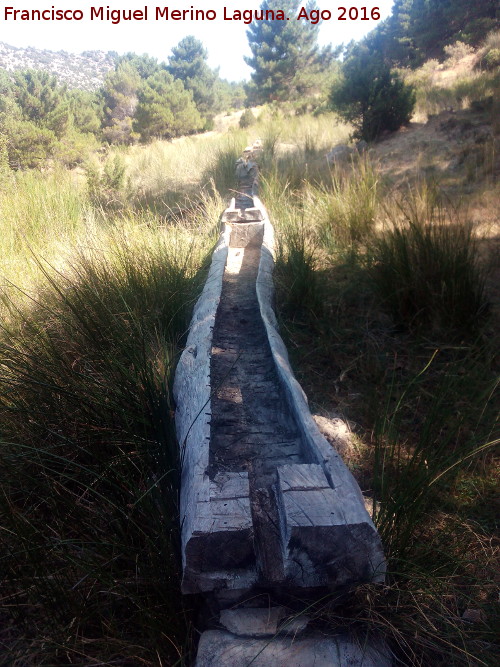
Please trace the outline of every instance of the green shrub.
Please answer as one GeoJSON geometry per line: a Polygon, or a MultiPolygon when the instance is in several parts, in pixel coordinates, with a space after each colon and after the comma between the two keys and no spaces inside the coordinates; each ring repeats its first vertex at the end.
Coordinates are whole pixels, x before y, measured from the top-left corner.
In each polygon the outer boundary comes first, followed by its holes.
{"type": "Polygon", "coordinates": [[[21,664],[31,663],[33,654],[45,664],[105,663],[153,664],[160,654],[167,665],[176,663],[189,639],[189,622],[179,587],[177,483],[178,461],[169,388],[176,357],[176,343],[187,327],[190,307],[198,282],[195,271],[201,256],[191,244],[176,242],[176,232],[124,224],[121,230],[87,240],[85,248],[63,272],[40,265],[47,278],[35,298],[24,305],[11,304],[9,324],[5,323],[0,338],[0,431],[2,435],[0,459],[3,601],[17,631],[16,652],[21,664]]]}
{"type": "Polygon", "coordinates": [[[6,119],[4,131],[7,136],[7,148],[10,167],[14,169],[41,168],[45,165],[47,160],[53,156],[56,150],[57,143],[57,139],[54,133],[50,130],[45,128],[39,127],[30,121],[13,119],[6,119]]]}
{"type": "Polygon", "coordinates": [[[92,152],[97,150],[99,146],[98,142],[94,134],[88,133],[83,133],[71,128],[67,133],[61,136],[55,147],[55,159],[63,165],[71,168],[84,163],[92,152]]]}
{"type": "Polygon", "coordinates": [[[95,206],[105,210],[109,208],[113,209],[122,208],[125,203],[124,183],[125,177],[125,164],[123,158],[117,154],[106,160],[104,167],[101,172],[100,165],[94,161],[87,163],[86,167],[87,187],[90,200],[95,206]]]}
{"type": "Polygon", "coordinates": [[[191,133],[202,128],[204,122],[193,100],[192,93],[186,89],[181,81],[165,71],[160,71],[143,81],[138,91],[138,103],[135,111],[133,127],[135,132],[139,133],[143,142],[147,142],[154,138],[169,138],[191,133]]]}
{"type": "Polygon", "coordinates": [[[457,41],[453,44],[451,44],[444,47],[443,50],[447,57],[446,65],[451,67],[455,65],[462,59],[474,53],[474,48],[467,44],[461,41],[457,41]]]}
{"type": "Polygon", "coordinates": [[[479,52],[479,65],[487,69],[494,69],[500,66],[500,31],[494,31],[487,35],[487,36],[482,47],[479,52]]]}
{"type": "Polygon", "coordinates": [[[239,127],[244,129],[256,123],[257,120],[251,109],[246,109],[240,117],[239,122],[239,127]]]}
{"type": "Polygon", "coordinates": [[[353,124],[358,137],[368,141],[374,140],[385,131],[395,131],[410,121],[415,103],[415,93],[412,87],[404,83],[397,74],[392,72],[382,59],[363,47],[357,47],[345,61],[342,68],[342,77],[333,87],[330,96],[330,107],[339,113],[341,117],[353,124]]]}
{"type": "Polygon", "coordinates": [[[489,69],[493,69],[500,66],[500,48],[493,48],[489,52],[485,54],[484,59],[485,66],[489,69]]]}

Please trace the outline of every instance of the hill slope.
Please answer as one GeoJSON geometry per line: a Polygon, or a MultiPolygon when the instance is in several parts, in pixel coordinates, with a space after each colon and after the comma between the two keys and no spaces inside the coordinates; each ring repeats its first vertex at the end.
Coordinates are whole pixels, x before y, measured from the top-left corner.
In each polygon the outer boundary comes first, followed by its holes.
{"type": "Polygon", "coordinates": [[[86,51],[80,54],[69,53],[64,51],[53,51],[31,47],[19,48],[0,42],[0,68],[10,71],[29,69],[45,70],[56,76],[61,84],[66,84],[70,88],[76,88],[89,91],[95,90],[101,86],[108,71],[114,68],[116,55],[111,52],[93,51],[86,51]]]}

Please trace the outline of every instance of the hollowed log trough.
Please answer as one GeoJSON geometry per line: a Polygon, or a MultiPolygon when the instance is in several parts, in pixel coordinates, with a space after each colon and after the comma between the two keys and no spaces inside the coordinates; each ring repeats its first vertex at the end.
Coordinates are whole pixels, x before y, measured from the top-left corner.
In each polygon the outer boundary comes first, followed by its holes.
{"type": "Polygon", "coordinates": [[[323,437],[309,411],[307,399],[291,369],[286,348],[279,332],[273,304],[274,231],[262,203],[254,196],[254,222],[246,209],[245,222],[238,222],[231,206],[223,215],[224,227],[214,252],[206,284],[194,309],[189,335],[175,374],[176,427],[182,455],[181,506],[183,575],[182,590],[186,593],[214,593],[224,606],[224,595],[231,604],[255,590],[286,590],[293,593],[318,588],[337,590],[362,582],[384,581],[385,562],[380,539],[365,506],[358,484],[334,448],[323,437]]]}

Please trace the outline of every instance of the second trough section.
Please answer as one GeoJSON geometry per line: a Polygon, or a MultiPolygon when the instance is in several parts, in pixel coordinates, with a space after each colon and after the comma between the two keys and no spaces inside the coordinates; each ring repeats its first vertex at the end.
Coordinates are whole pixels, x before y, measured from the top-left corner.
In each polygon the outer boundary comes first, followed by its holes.
{"type": "Polygon", "coordinates": [[[357,582],[383,580],[385,564],[380,539],[366,510],[359,487],[337,453],[321,435],[309,412],[307,401],[290,368],[286,349],[278,332],[273,307],[273,229],[257,197],[257,208],[245,210],[245,222],[234,221],[237,215],[230,207],[222,217],[227,222],[214,256],[207,283],[194,312],[189,338],[176,373],[177,428],[183,451],[181,502],[184,592],[213,592],[224,606],[254,590],[295,593],[299,590],[323,587],[338,589],[357,582]],[[249,221],[254,210],[256,221],[249,221]]]}

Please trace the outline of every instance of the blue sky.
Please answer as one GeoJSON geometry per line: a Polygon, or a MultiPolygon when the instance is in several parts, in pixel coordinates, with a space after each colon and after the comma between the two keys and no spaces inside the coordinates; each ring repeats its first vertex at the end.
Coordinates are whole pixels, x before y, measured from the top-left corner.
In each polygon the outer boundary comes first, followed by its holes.
{"type": "MultiPolygon", "coordinates": [[[[148,21],[122,22],[114,26],[111,22],[90,21],[90,8],[102,6],[90,0],[50,0],[46,3],[32,0],[5,0],[0,10],[0,40],[13,46],[45,48],[56,51],[63,50],[77,53],[88,50],[146,53],[164,61],[173,47],[186,35],[193,34],[203,42],[209,52],[209,64],[213,67],[219,67],[221,76],[230,80],[248,79],[250,71],[242,57],[249,54],[248,44],[245,32],[248,26],[241,21],[223,19],[224,6],[228,15],[232,15],[234,10],[257,9],[259,5],[243,0],[202,0],[196,4],[183,1],[167,5],[159,3],[161,7],[168,6],[170,10],[194,9],[215,11],[217,18],[212,21],[173,21],[155,20],[155,5],[146,5],[126,0],[117,3],[112,0],[102,5],[105,9],[142,10],[148,6],[148,21]],[[11,6],[15,9],[43,9],[82,10],[84,17],[82,21],[26,21],[5,19],[5,7],[11,6]]],[[[321,24],[319,40],[321,44],[337,44],[360,38],[378,24],[372,20],[356,20],[338,21],[338,6],[367,8],[368,16],[373,8],[379,7],[382,19],[389,15],[394,0],[366,0],[358,2],[331,3],[318,0],[319,9],[331,11],[332,19],[321,24]]]]}

